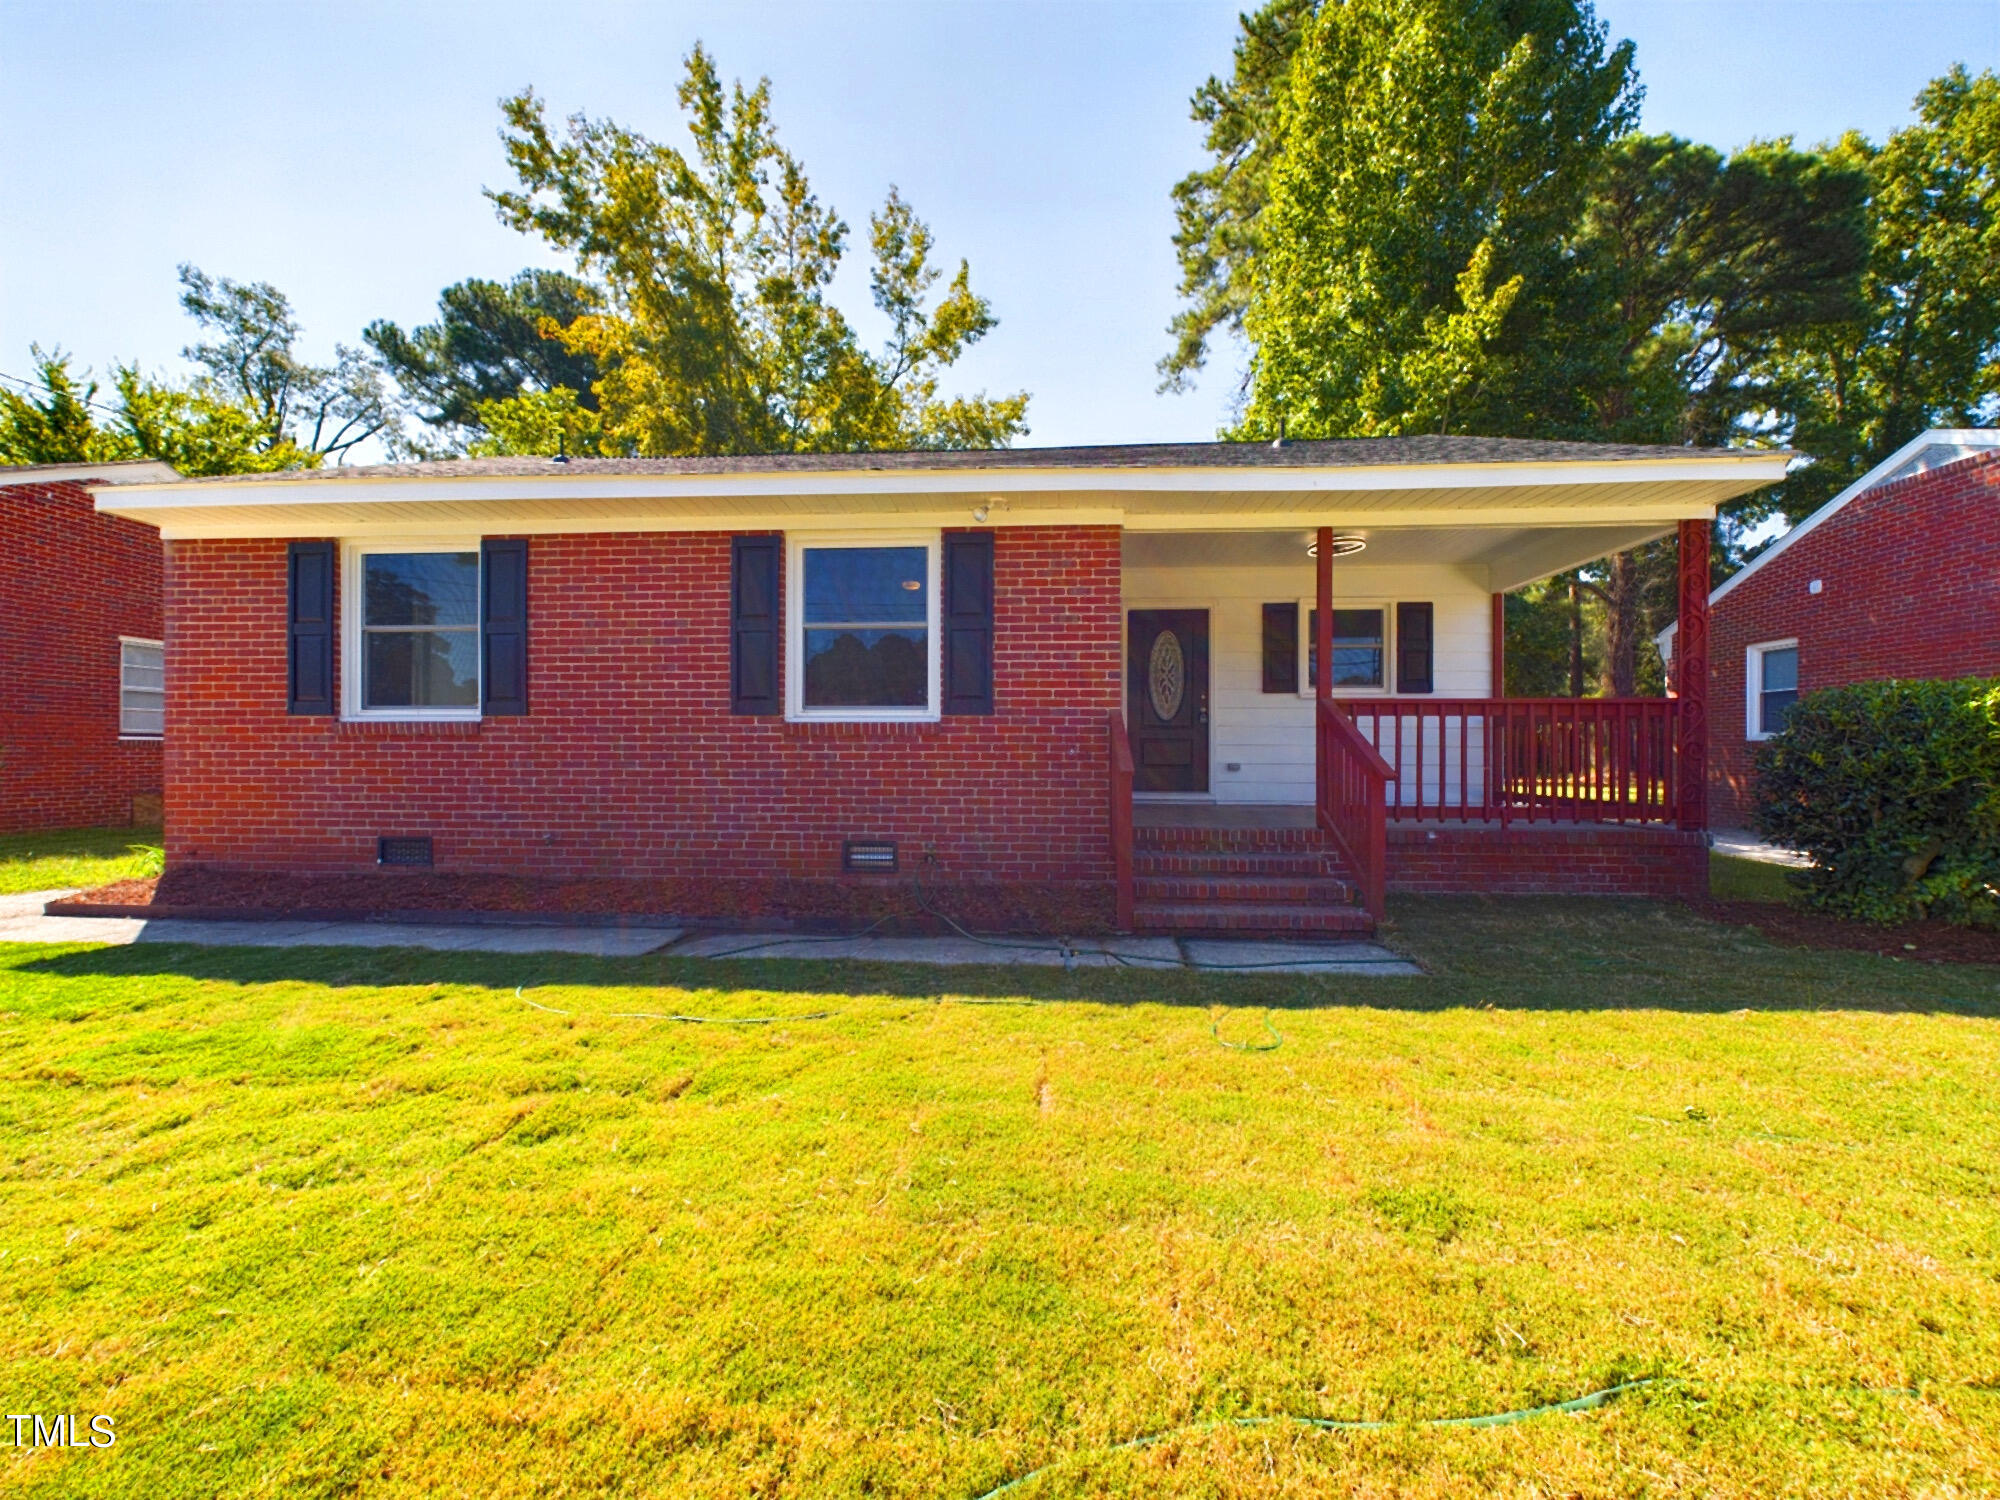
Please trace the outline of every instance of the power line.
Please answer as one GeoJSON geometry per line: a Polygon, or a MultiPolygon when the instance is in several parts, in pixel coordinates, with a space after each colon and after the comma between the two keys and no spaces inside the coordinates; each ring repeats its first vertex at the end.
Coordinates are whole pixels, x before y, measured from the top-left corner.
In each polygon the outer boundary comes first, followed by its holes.
{"type": "MultiPolygon", "coordinates": [[[[41,392],[49,389],[46,385],[4,372],[0,372],[0,381],[5,381],[19,386],[28,392],[41,392]]],[[[110,406],[72,393],[72,397],[80,404],[114,416],[125,416],[123,408],[110,406]]]]}

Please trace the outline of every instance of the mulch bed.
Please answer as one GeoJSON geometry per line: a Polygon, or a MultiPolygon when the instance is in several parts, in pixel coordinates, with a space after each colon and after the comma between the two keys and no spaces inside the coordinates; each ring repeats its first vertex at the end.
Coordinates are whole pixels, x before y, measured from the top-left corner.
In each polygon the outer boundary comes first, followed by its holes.
{"type": "Polygon", "coordinates": [[[1715,922],[1752,927],[1769,940],[1783,946],[1862,951],[1898,959],[1940,963],[2000,964],[2000,932],[1924,922],[1886,926],[1846,921],[1778,903],[1742,901],[1698,900],[1686,903],[1698,914],[1715,922]]]}
{"type": "Polygon", "coordinates": [[[1110,933],[1113,916],[1109,894],[1092,887],[995,888],[972,885],[926,885],[921,897],[910,879],[869,881],[584,878],[559,880],[502,876],[408,873],[297,875],[195,869],[109,884],[47,906],[52,915],[118,915],[197,918],[390,919],[407,921],[530,920],[596,921],[650,919],[721,926],[853,931],[876,922],[883,933],[940,933],[949,930],[937,912],[976,932],[1063,932],[1081,936],[1110,933]]]}

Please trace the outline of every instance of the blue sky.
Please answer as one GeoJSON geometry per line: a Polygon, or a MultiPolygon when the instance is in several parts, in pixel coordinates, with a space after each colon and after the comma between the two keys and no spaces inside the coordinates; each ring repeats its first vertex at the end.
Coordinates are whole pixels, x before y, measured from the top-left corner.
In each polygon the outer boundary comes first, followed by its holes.
{"type": "MultiPolygon", "coordinates": [[[[173,371],[191,330],[176,304],[176,263],[281,286],[302,314],[310,350],[324,355],[376,316],[423,322],[447,282],[556,261],[496,222],[479,189],[503,183],[496,100],[530,83],[562,114],[581,109],[665,138],[679,131],[673,92],[687,48],[703,39],[727,76],[770,76],[782,139],[805,161],[817,190],[859,230],[894,182],[994,303],[1001,326],[949,375],[955,389],[1030,390],[1033,444],[1207,438],[1223,420],[1240,369],[1228,350],[1191,395],[1156,395],[1154,370],[1176,302],[1169,186],[1201,158],[1185,101],[1206,74],[1227,69],[1239,5],[1229,3],[617,4],[446,3],[78,3],[0,0],[0,126],[8,143],[0,224],[0,373],[24,373],[30,340],[61,345],[100,371],[120,357],[173,371]]],[[[1754,137],[1825,138],[1856,127],[1878,138],[1905,121],[1916,89],[1954,62],[2000,66],[2000,0],[1599,0],[1614,35],[1636,40],[1648,126],[1732,147],[1754,137]]],[[[865,258],[851,254],[839,299],[867,330],[865,258]]]]}

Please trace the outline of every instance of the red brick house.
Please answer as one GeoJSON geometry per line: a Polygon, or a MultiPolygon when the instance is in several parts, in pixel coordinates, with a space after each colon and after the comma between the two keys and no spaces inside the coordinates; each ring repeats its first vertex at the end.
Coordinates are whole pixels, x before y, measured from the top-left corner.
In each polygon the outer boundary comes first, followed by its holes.
{"type": "MultiPolygon", "coordinates": [[[[2000,675],[2000,429],[1939,429],[1914,439],[1781,538],[1711,593],[1709,633],[1710,806],[1717,827],[1748,827],[1752,817],[1756,745],[1776,731],[1789,704],[1802,692],[1859,681],[2000,675]]],[[[1662,654],[1671,654],[1674,630],[1662,634],[1662,654]]]]}
{"type": "Polygon", "coordinates": [[[158,821],[162,778],[162,543],[155,528],[94,509],[93,487],[174,482],[178,474],[164,463],[133,463],[0,467],[0,833],[158,821]]]}
{"type": "MultiPolygon", "coordinates": [[[[1704,879],[1700,699],[1497,700],[1499,595],[1532,579],[1669,532],[1702,561],[1716,504],[1780,477],[1785,455],[1438,437],[1385,440],[663,460],[493,459],[244,476],[102,491],[100,509],[160,527],[167,540],[167,853],[175,869],[339,875],[426,867],[437,876],[678,881],[766,912],[865,909],[889,881],[923,879],[933,898],[1014,926],[1341,930],[1366,926],[1387,889],[1675,891],[1704,879]]],[[[1704,561],[1687,574],[1692,616],[1706,603],[1704,561]]]]}

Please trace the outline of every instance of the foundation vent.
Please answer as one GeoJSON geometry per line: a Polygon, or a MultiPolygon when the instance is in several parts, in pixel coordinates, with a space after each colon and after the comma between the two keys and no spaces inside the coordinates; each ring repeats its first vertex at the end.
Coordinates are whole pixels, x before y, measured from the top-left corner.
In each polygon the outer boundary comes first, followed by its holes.
{"type": "Polygon", "coordinates": [[[433,863],[432,841],[430,837],[385,837],[378,838],[378,864],[384,866],[415,867],[430,867],[433,863]]]}
{"type": "Polygon", "coordinates": [[[895,873],[898,868],[897,844],[893,841],[847,839],[843,843],[842,866],[844,871],[858,873],[895,873]]]}

